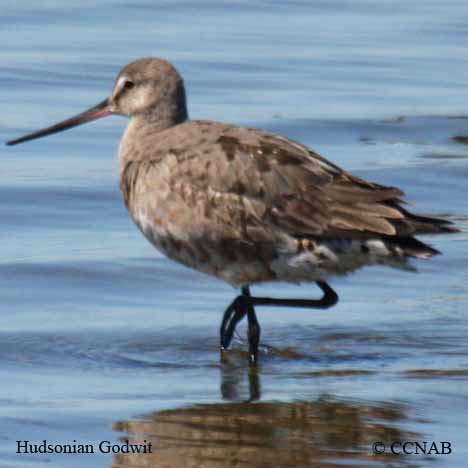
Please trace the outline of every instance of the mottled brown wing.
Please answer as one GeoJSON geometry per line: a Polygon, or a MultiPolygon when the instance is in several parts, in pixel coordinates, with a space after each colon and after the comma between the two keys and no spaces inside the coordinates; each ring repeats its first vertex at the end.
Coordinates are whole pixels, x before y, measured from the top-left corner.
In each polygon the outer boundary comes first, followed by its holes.
{"type": "MultiPolygon", "coordinates": [[[[403,192],[396,188],[370,183],[343,170],[302,145],[277,135],[260,130],[225,125],[214,138],[199,146],[203,149],[193,158],[180,158],[178,166],[179,180],[187,180],[201,190],[209,190],[219,193],[219,197],[237,197],[242,203],[236,205],[245,211],[246,223],[253,225],[269,225],[295,236],[345,237],[406,236],[416,233],[418,226],[417,219],[426,219],[413,216],[401,207],[403,192]]],[[[424,231],[422,222],[418,228],[424,231]]]]}
{"type": "Polygon", "coordinates": [[[216,223],[221,233],[223,226],[238,239],[268,238],[274,232],[287,234],[297,237],[355,237],[398,236],[405,237],[420,232],[438,232],[445,229],[446,221],[412,215],[401,207],[403,192],[398,189],[368,182],[352,175],[300,144],[280,136],[260,130],[221,124],[214,122],[193,121],[181,128],[180,137],[175,131],[170,134],[171,142],[164,141],[165,150],[170,147],[169,154],[158,160],[150,180],[154,181],[168,173],[173,197],[182,197],[178,206],[185,206],[194,215],[194,224],[200,227],[201,219],[205,220],[204,231],[208,222],[216,223]]]}

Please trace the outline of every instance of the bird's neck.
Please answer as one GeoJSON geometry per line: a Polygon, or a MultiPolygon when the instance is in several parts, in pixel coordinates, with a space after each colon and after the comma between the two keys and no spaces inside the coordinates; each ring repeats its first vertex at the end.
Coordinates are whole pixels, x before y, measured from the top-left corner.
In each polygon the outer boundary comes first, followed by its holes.
{"type": "Polygon", "coordinates": [[[158,132],[169,128],[184,122],[188,119],[188,114],[185,100],[185,96],[180,96],[180,99],[171,99],[166,102],[163,101],[158,103],[156,107],[146,112],[138,114],[132,117],[135,126],[147,129],[152,132],[158,132]]]}
{"type": "Polygon", "coordinates": [[[178,112],[157,114],[152,112],[150,115],[142,114],[132,116],[120,142],[119,149],[119,161],[121,169],[125,167],[128,162],[137,161],[148,159],[148,154],[151,154],[151,150],[163,136],[165,131],[188,120],[188,116],[185,107],[182,109],[178,108],[178,112]]]}

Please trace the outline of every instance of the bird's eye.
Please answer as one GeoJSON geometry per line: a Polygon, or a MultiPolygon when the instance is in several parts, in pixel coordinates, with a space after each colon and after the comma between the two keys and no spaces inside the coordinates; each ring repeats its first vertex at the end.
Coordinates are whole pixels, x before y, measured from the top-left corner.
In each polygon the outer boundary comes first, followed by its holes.
{"type": "Polygon", "coordinates": [[[135,86],[135,85],[132,81],[126,80],[128,81],[125,81],[123,88],[125,90],[129,90],[134,88],[135,86]]]}

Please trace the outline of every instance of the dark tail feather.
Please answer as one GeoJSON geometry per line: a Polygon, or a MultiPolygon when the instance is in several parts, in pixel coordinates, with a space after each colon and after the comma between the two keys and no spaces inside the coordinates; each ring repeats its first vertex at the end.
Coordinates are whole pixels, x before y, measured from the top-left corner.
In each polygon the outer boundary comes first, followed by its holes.
{"type": "MultiPolygon", "coordinates": [[[[433,256],[441,254],[441,252],[435,249],[429,245],[424,243],[413,237],[405,237],[391,238],[391,237],[387,239],[387,245],[394,248],[400,256],[402,254],[407,257],[424,258],[429,258],[433,256]]],[[[447,231],[437,231],[440,232],[449,232],[447,231]]]]}
{"type": "Polygon", "coordinates": [[[400,211],[404,214],[406,222],[410,224],[414,234],[427,234],[450,233],[459,232],[459,230],[454,226],[452,222],[445,219],[433,217],[429,217],[417,215],[411,213],[405,210],[400,207],[400,211]]]}

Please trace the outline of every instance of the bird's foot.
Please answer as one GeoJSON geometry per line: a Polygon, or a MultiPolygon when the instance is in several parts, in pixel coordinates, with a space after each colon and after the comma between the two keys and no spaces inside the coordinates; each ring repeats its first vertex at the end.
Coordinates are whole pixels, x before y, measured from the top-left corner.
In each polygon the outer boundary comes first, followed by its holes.
{"type": "Polygon", "coordinates": [[[220,347],[221,355],[228,348],[232,340],[237,325],[247,314],[248,322],[249,361],[250,365],[256,365],[258,361],[258,349],[260,337],[260,327],[256,317],[254,308],[248,288],[242,288],[242,294],[236,297],[233,302],[229,305],[224,314],[220,330],[220,347]]]}

